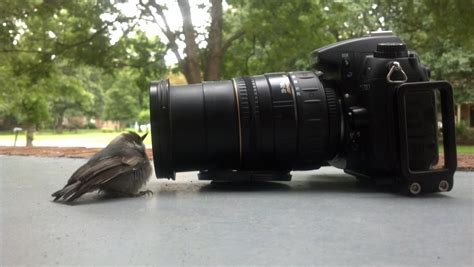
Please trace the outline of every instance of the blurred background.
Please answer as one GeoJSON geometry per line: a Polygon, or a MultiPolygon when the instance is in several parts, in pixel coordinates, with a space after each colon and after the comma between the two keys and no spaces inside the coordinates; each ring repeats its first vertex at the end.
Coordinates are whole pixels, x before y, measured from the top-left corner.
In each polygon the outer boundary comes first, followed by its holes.
{"type": "MultiPolygon", "coordinates": [[[[138,0],[132,1],[92,0],[0,0],[0,146],[55,146],[103,147],[119,132],[130,129],[146,132],[149,121],[148,102],[148,86],[151,81],[169,77],[174,84],[196,83],[205,80],[229,79],[235,76],[307,69],[309,53],[316,48],[349,38],[360,37],[377,30],[391,30],[420,55],[423,63],[431,67],[433,79],[445,79],[452,83],[455,91],[457,135],[461,150],[474,153],[474,83],[472,71],[474,59],[473,4],[471,0],[361,0],[357,1],[301,0],[210,0],[138,0]]],[[[148,136],[145,144],[151,144],[148,136]]]]}

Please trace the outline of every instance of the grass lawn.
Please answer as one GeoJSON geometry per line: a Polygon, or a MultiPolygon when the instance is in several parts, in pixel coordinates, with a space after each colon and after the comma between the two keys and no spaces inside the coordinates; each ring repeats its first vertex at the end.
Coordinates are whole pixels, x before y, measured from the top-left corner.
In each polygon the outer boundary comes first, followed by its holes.
{"type": "Polygon", "coordinates": [[[469,146],[459,145],[461,146],[457,146],[457,153],[468,154],[474,154],[474,146],[469,146]]]}
{"type": "MultiPolygon", "coordinates": [[[[65,131],[61,134],[58,134],[52,131],[45,130],[36,132],[34,138],[34,142],[44,142],[42,141],[51,142],[58,141],[58,143],[65,141],[70,141],[77,144],[78,147],[83,146],[88,143],[101,143],[106,144],[108,143],[122,132],[128,131],[128,129],[120,132],[103,132],[100,130],[78,130],[75,132],[69,131],[65,131]]],[[[4,145],[5,143],[13,145],[14,139],[14,134],[11,132],[0,132],[0,143],[4,145]]],[[[25,134],[27,133],[23,132],[18,135],[18,142],[23,142],[26,138],[25,134]]],[[[151,147],[151,136],[150,134],[145,138],[145,143],[147,147],[151,147]]]]}
{"type": "MultiPolygon", "coordinates": [[[[40,142],[45,141],[51,143],[65,141],[70,141],[76,146],[80,147],[83,146],[88,146],[85,144],[91,143],[98,144],[96,143],[107,144],[121,132],[103,132],[100,130],[77,130],[77,132],[64,131],[61,135],[51,131],[46,130],[35,133],[34,142],[40,142]]],[[[11,132],[0,132],[0,145],[13,145],[14,139],[14,134],[11,132]]],[[[459,145],[457,148],[457,153],[462,154],[474,154],[474,146],[459,145]]],[[[149,134],[145,140],[145,144],[149,149],[151,146],[151,134],[149,134]]],[[[19,146],[25,139],[25,132],[19,134],[18,138],[19,146]]],[[[441,144],[439,148],[440,153],[444,150],[441,144]]],[[[132,129],[128,129],[123,131],[127,131],[132,129]]]]}
{"type": "MultiPolygon", "coordinates": [[[[457,154],[474,154],[474,146],[464,145],[458,145],[457,148],[457,154]]],[[[439,145],[439,151],[441,154],[444,150],[442,145],[439,145]]]]}

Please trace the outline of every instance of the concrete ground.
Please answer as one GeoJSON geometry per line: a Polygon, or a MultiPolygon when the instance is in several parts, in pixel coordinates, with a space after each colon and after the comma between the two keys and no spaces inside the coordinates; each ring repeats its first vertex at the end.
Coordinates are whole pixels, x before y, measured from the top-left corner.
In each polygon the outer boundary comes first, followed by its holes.
{"type": "Polygon", "coordinates": [[[51,193],[62,187],[71,173],[86,161],[81,159],[0,156],[0,265],[157,265],[161,266],[182,265],[272,265],[373,266],[473,266],[473,251],[474,172],[456,172],[454,191],[411,198],[358,185],[353,178],[334,168],[325,168],[312,172],[295,172],[291,183],[228,184],[214,184],[198,181],[195,173],[178,174],[177,181],[152,179],[147,188],[154,192],[154,196],[129,199],[106,199],[95,193],[89,194],[73,205],[52,202],[51,193]]]}

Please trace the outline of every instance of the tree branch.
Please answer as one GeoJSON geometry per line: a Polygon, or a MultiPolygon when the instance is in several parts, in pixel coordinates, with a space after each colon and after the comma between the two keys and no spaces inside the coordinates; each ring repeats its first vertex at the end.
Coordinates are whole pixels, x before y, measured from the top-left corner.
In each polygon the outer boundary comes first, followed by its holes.
{"type": "Polygon", "coordinates": [[[58,41],[53,44],[57,47],[51,51],[41,51],[35,50],[13,49],[4,49],[0,50],[0,52],[9,53],[13,53],[17,52],[22,53],[35,53],[45,55],[53,55],[53,54],[57,55],[61,54],[70,49],[87,43],[91,41],[98,36],[104,32],[111,24],[112,23],[108,23],[103,27],[97,31],[87,38],[83,40],[74,43],[68,44],[62,43],[58,41]]]}
{"type": "Polygon", "coordinates": [[[149,0],[149,6],[144,3],[140,0],[139,4],[146,9],[153,19],[155,23],[160,29],[161,32],[165,35],[168,40],[168,46],[172,51],[175,55],[177,59],[179,64],[183,64],[184,61],[179,52],[177,43],[176,42],[177,36],[170,28],[167,20],[164,14],[163,10],[163,6],[157,4],[155,0],[149,0]],[[160,17],[164,24],[164,27],[161,26],[157,18],[150,8],[150,6],[154,8],[156,12],[160,17]]]}
{"type": "Polygon", "coordinates": [[[243,30],[239,30],[233,34],[224,42],[222,50],[224,54],[230,46],[231,46],[234,41],[240,38],[245,35],[245,31],[243,30]]]}
{"type": "Polygon", "coordinates": [[[113,23],[107,23],[106,25],[97,31],[87,38],[83,40],[76,42],[77,43],[65,44],[60,42],[56,42],[57,45],[63,48],[62,51],[61,51],[55,54],[60,54],[65,51],[72,48],[82,45],[91,41],[98,36],[107,30],[108,26],[109,26],[113,23]]]}
{"type": "Polygon", "coordinates": [[[34,53],[44,55],[48,55],[52,54],[49,52],[34,50],[16,49],[15,49],[4,49],[0,50],[1,53],[34,53]]]}

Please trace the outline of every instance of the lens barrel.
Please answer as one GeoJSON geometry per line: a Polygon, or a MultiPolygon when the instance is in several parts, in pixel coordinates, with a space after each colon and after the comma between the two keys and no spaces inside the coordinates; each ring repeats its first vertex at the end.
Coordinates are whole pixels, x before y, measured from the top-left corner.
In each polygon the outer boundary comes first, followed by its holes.
{"type": "Polygon", "coordinates": [[[308,71],[285,73],[273,73],[257,76],[238,77],[230,81],[206,82],[199,84],[170,86],[168,79],[152,83],[150,90],[151,125],[155,171],[158,178],[175,178],[175,172],[197,170],[283,171],[313,169],[318,168],[328,160],[334,157],[337,152],[341,136],[341,117],[339,103],[335,91],[323,85],[315,73],[308,71]]]}

